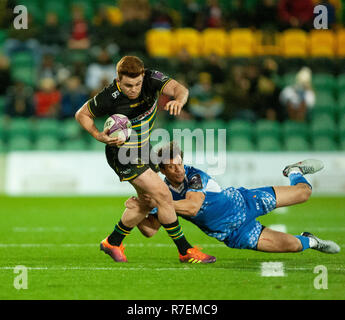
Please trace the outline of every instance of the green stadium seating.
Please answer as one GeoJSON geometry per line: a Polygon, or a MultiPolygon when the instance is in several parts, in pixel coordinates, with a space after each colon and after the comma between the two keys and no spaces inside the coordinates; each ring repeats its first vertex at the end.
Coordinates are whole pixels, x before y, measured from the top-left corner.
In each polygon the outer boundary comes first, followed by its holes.
{"type": "Polygon", "coordinates": [[[14,136],[16,137],[11,137],[8,141],[7,145],[8,149],[8,151],[28,151],[32,150],[33,145],[30,139],[24,136],[14,136]]]}
{"type": "Polygon", "coordinates": [[[285,139],[285,150],[288,151],[293,151],[295,152],[300,151],[302,152],[311,150],[308,142],[303,136],[290,136],[285,139]]]}
{"type": "Polygon", "coordinates": [[[49,136],[54,138],[58,138],[60,131],[60,123],[58,120],[54,119],[38,119],[35,126],[35,132],[36,138],[49,136]]]}
{"type": "Polygon", "coordinates": [[[317,92],[322,91],[326,91],[332,93],[337,86],[337,82],[335,77],[331,74],[325,73],[314,73],[312,77],[312,81],[313,87],[317,92]]]}
{"type": "Polygon", "coordinates": [[[54,151],[59,149],[59,141],[56,137],[50,136],[42,136],[37,139],[34,148],[35,146],[35,150],[42,151],[54,151]]]}
{"type": "Polygon", "coordinates": [[[243,136],[239,136],[235,137],[231,137],[229,140],[228,145],[228,150],[230,151],[243,152],[254,151],[255,149],[255,147],[252,141],[252,140],[247,137],[243,136]]]}
{"type": "Polygon", "coordinates": [[[282,145],[278,138],[277,138],[274,136],[262,136],[258,138],[257,143],[257,147],[258,151],[267,152],[274,152],[281,151],[282,149],[282,145]]]}
{"type": "Polygon", "coordinates": [[[256,137],[259,138],[268,136],[272,136],[279,139],[281,135],[281,127],[279,123],[280,122],[268,120],[259,120],[256,122],[255,131],[256,137]]]}
{"type": "Polygon", "coordinates": [[[338,129],[338,133],[340,140],[341,141],[345,141],[345,115],[344,113],[342,117],[339,121],[338,129]]]}
{"type": "Polygon", "coordinates": [[[4,114],[6,105],[6,96],[0,96],[0,116],[4,114]]]}
{"type": "Polygon", "coordinates": [[[71,140],[63,141],[60,146],[60,149],[64,151],[82,151],[89,150],[89,148],[88,144],[85,140],[80,138],[80,139],[71,140]]]}
{"type": "Polygon", "coordinates": [[[338,108],[338,105],[333,95],[328,92],[322,91],[318,93],[317,91],[315,104],[311,111],[311,113],[313,117],[318,114],[323,114],[325,113],[330,115],[334,117],[338,108]]]}
{"type": "Polygon", "coordinates": [[[337,79],[337,87],[338,95],[339,95],[344,92],[345,92],[345,74],[340,74],[337,79]]]}
{"type": "Polygon", "coordinates": [[[8,126],[7,130],[8,138],[11,139],[11,138],[19,136],[26,137],[31,140],[33,137],[33,125],[31,120],[24,118],[12,118],[8,126]]]}
{"type": "Polygon", "coordinates": [[[325,114],[314,118],[313,119],[310,125],[310,136],[314,139],[318,137],[327,136],[334,139],[336,135],[337,131],[336,125],[334,121],[329,115],[325,114]]]}
{"type": "Polygon", "coordinates": [[[11,56],[11,65],[17,68],[18,67],[30,67],[34,65],[35,63],[34,58],[31,52],[29,51],[23,51],[16,53],[11,56]]]}
{"type": "Polygon", "coordinates": [[[15,81],[19,81],[23,82],[29,86],[34,87],[36,84],[36,71],[35,67],[31,66],[12,66],[11,69],[11,75],[15,81]]]}
{"type": "Polygon", "coordinates": [[[251,122],[243,120],[232,120],[228,122],[228,135],[230,138],[235,137],[243,137],[243,136],[247,138],[252,139],[253,135],[253,125],[251,122]]]}
{"type": "Polygon", "coordinates": [[[7,38],[7,31],[5,30],[0,30],[0,47],[3,45],[7,38]]]}
{"type": "Polygon", "coordinates": [[[308,126],[307,124],[303,122],[299,122],[287,120],[282,125],[282,132],[285,139],[289,138],[290,137],[300,137],[304,138],[304,139],[308,137],[308,126]]]}
{"type": "Polygon", "coordinates": [[[60,135],[61,139],[75,139],[81,137],[82,130],[80,126],[73,117],[72,119],[67,119],[60,122],[60,135]]]}
{"type": "Polygon", "coordinates": [[[93,138],[92,138],[89,143],[88,150],[95,151],[104,151],[105,149],[105,144],[100,142],[93,138]]]}
{"type": "Polygon", "coordinates": [[[327,136],[320,136],[322,137],[317,137],[313,140],[312,144],[314,152],[315,151],[337,151],[338,149],[337,145],[334,139],[331,138],[327,136]]]}
{"type": "Polygon", "coordinates": [[[3,153],[5,153],[7,150],[7,146],[3,140],[2,141],[0,136],[0,154],[3,153]]]}

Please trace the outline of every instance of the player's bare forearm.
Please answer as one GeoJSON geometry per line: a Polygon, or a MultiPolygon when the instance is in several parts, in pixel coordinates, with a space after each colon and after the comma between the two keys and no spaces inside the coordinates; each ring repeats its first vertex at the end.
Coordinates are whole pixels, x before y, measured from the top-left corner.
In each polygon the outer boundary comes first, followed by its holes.
{"type": "Polygon", "coordinates": [[[172,79],[169,82],[163,90],[163,94],[173,97],[173,100],[169,101],[165,106],[165,110],[169,111],[171,115],[179,115],[181,111],[181,110],[186,103],[188,99],[189,93],[188,89],[183,86],[183,85],[172,79]]]}
{"type": "Polygon", "coordinates": [[[94,120],[91,114],[88,109],[87,104],[86,102],[76,113],[75,116],[75,118],[83,128],[87,131],[95,138],[96,138],[99,133],[99,132],[95,125],[94,120]]]}
{"type": "Polygon", "coordinates": [[[198,212],[200,208],[197,204],[192,201],[188,200],[177,200],[179,201],[174,201],[174,205],[175,211],[179,214],[187,216],[195,216],[198,212]]]}
{"type": "Polygon", "coordinates": [[[116,146],[120,145],[124,142],[119,140],[118,138],[112,138],[107,135],[107,134],[109,130],[104,131],[100,132],[95,125],[94,118],[90,112],[87,105],[87,102],[76,112],[75,117],[76,119],[83,128],[87,131],[97,140],[104,143],[111,145],[116,145],[116,146]]]}

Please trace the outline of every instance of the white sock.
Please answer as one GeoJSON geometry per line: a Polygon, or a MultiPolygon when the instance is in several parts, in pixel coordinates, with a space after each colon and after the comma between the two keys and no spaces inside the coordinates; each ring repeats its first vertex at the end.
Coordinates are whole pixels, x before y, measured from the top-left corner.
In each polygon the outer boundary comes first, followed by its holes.
{"type": "Polygon", "coordinates": [[[318,243],[316,239],[312,238],[309,238],[309,244],[310,248],[316,248],[318,243]]]}
{"type": "Polygon", "coordinates": [[[288,176],[291,174],[298,174],[296,173],[301,174],[302,174],[302,172],[298,167],[294,167],[290,169],[288,176]]]}

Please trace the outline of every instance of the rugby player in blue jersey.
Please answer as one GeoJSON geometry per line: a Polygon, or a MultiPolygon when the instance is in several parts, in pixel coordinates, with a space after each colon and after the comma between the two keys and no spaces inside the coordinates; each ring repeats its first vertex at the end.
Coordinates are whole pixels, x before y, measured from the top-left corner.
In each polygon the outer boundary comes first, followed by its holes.
{"type": "MultiPolygon", "coordinates": [[[[283,174],[290,179],[290,186],[277,186],[252,189],[227,187],[229,188],[222,188],[206,173],[198,169],[183,164],[183,154],[181,150],[176,151],[177,146],[172,143],[158,151],[158,156],[162,156],[164,149],[169,148],[169,152],[164,153],[170,158],[164,160],[160,165],[160,170],[165,176],[165,182],[173,196],[175,211],[182,217],[192,222],[208,235],[215,238],[231,248],[250,249],[267,252],[299,252],[311,248],[327,253],[338,253],[341,249],[334,241],[320,239],[309,232],[304,232],[300,235],[293,235],[273,230],[262,225],[257,218],[268,213],[276,208],[302,203],[308,200],[312,192],[312,188],[309,182],[305,179],[304,175],[315,173],[323,168],[322,161],[309,159],[285,167],[283,174]]],[[[146,237],[152,237],[160,227],[155,208],[137,226],[146,237]]],[[[135,196],[126,201],[126,206],[132,210],[138,209],[143,205],[135,196]]],[[[153,199],[150,207],[156,207],[153,199]]]]}

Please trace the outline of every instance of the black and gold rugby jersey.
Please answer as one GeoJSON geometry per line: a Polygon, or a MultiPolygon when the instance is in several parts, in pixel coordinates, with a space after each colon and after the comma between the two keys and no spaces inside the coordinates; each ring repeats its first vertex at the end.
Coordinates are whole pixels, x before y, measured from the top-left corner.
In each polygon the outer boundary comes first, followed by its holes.
{"type": "Polygon", "coordinates": [[[149,142],[150,135],[157,115],[157,106],[158,96],[163,90],[165,85],[172,79],[159,71],[151,70],[145,70],[145,73],[141,92],[138,98],[131,100],[124,94],[122,92],[115,79],[112,84],[105,88],[91,99],[88,102],[88,108],[91,114],[95,117],[110,116],[114,114],[121,114],[126,115],[132,124],[132,133],[129,140],[122,146],[130,148],[141,148],[149,142]]]}

